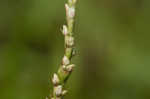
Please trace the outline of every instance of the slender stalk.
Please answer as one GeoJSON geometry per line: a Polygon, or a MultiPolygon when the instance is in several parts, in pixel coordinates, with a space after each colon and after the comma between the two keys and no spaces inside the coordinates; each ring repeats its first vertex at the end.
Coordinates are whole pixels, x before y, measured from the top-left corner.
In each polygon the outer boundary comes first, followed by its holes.
{"type": "MultiPolygon", "coordinates": [[[[64,87],[66,82],[71,74],[73,69],[76,66],[73,64],[71,64],[71,60],[75,53],[74,52],[74,38],[73,33],[74,21],[75,13],[75,9],[76,1],[78,0],[67,0],[69,1],[65,4],[66,12],[66,17],[67,25],[63,25],[63,29],[62,32],[64,36],[65,40],[64,42],[65,48],[65,53],[60,66],[56,74],[55,72],[52,79],[53,87],[53,93],[52,91],[50,99],[63,99],[64,96],[67,92],[64,87]]],[[[45,99],[49,99],[48,97],[45,99]]]]}

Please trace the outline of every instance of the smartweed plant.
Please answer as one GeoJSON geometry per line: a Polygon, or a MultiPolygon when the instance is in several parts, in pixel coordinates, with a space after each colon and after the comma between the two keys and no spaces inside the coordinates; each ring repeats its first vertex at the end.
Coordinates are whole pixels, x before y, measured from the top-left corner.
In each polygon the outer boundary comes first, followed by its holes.
{"type": "Polygon", "coordinates": [[[77,0],[67,0],[69,1],[65,4],[66,12],[66,17],[67,25],[63,25],[62,33],[63,33],[65,41],[64,40],[65,50],[64,55],[62,59],[62,61],[58,70],[57,73],[54,73],[52,78],[52,82],[53,86],[52,92],[49,97],[46,97],[46,99],[63,99],[67,92],[67,91],[64,87],[75,66],[75,65],[71,63],[71,60],[74,55],[75,55],[74,46],[74,39],[73,28],[74,26],[76,5],[77,0]]]}

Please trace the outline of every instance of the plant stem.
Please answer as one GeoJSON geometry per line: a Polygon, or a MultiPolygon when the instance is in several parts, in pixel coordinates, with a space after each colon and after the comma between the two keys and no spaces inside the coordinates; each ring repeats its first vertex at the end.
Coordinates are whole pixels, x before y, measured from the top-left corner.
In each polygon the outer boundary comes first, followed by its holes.
{"type": "MultiPolygon", "coordinates": [[[[74,41],[73,30],[74,24],[75,10],[76,0],[68,0],[68,1],[65,5],[66,11],[66,15],[67,25],[63,25],[63,30],[62,30],[65,40],[64,44],[65,46],[65,53],[60,66],[56,74],[55,72],[52,79],[53,87],[53,93],[52,91],[51,95],[50,99],[63,99],[64,95],[68,92],[64,89],[64,86],[69,77],[70,76],[75,65],[71,63],[72,55],[73,57],[75,53],[74,50],[74,41]]],[[[45,98],[48,99],[50,98],[45,98]]]]}

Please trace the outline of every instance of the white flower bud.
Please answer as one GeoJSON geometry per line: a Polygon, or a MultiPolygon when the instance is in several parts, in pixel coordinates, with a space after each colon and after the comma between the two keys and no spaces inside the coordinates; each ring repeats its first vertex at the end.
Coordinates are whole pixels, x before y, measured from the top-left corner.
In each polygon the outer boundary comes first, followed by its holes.
{"type": "Polygon", "coordinates": [[[77,1],[78,0],[72,0],[73,2],[74,5],[77,1]]]}
{"type": "Polygon", "coordinates": [[[66,70],[66,66],[64,65],[62,66],[63,70],[66,70]]]}
{"type": "Polygon", "coordinates": [[[68,3],[71,4],[72,4],[72,1],[74,0],[68,0],[68,3]]]}
{"type": "Polygon", "coordinates": [[[66,37],[65,41],[66,39],[66,45],[69,46],[73,46],[74,44],[74,37],[70,36],[66,37]]]}
{"type": "Polygon", "coordinates": [[[70,64],[72,65],[68,65],[66,68],[67,71],[70,72],[72,71],[75,66],[74,64],[70,64]]]}
{"type": "Polygon", "coordinates": [[[73,18],[75,15],[75,9],[76,8],[72,7],[69,9],[68,16],[69,18],[73,18]]]}
{"type": "Polygon", "coordinates": [[[69,7],[68,3],[67,5],[66,3],[65,5],[67,16],[69,19],[72,18],[74,18],[75,14],[75,7],[73,6],[74,7],[69,7]]]}
{"type": "Polygon", "coordinates": [[[68,34],[68,30],[66,25],[63,25],[63,34],[66,35],[68,34]]]}
{"type": "Polygon", "coordinates": [[[65,4],[66,12],[66,14],[69,10],[69,5],[67,4],[65,4]]]}
{"type": "Polygon", "coordinates": [[[52,79],[53,84],[56,85],[58,84],[60,80],[59,79],[57,74],[55,72],[52,79]]]}
{"type": "Polygon", "coordinates": [[[76,0],[68,0],[68,3],[70,4],[74,4],[78,1],[76,0]]]}
{"type": "Polygon", "coordinates": [[[55,87],[54,91],[55,89],[55,95],[57,96],[61,96],[62,94],[62,86],[60,85],[56,87],[55,87]]]}
{"type": "Polygon", "coordinates": [[[70,61],[67,56],[64,56],[62,62],[62,64],[66,66],[66,65],[70,64],[70,61]]]}
{"type": "Polygon", "coordinates": [[[67,95],[65,94],[69,91],[65,90],[62,92],[63,97],[65,95],[67,95]]]}

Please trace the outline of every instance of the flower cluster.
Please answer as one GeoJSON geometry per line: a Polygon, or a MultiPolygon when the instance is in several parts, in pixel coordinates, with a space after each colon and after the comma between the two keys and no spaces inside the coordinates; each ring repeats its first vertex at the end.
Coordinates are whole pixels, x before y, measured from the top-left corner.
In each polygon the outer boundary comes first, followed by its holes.
{"type": "MultiPolygon", "coordinates": [[[[72,56],[74,56],[75,52],[74,54],[74,38],[72,34],[73,34],[74,19],[75,15],[75,7],[77,0],[68,0],[68,3],[65,4],[66,12],[67,25],[63,25],[63,29],[62,32],[64,36],[65,40],[65,53],[63,58],[62,59],[61,65],[60,68],[59,68],[57,73],[54,73],[52,80],[53,86],[53,92],[50,98],[51,99],[63,99],[64,96],[67,92],[67,90],[64,90],[64,87],[65,83],[71,74],[72,71],[75,66],[74,64],[71,64],[71,60],[72,56]]],[[[45,99],[49,99],[48,97],[45,99]]]]}

